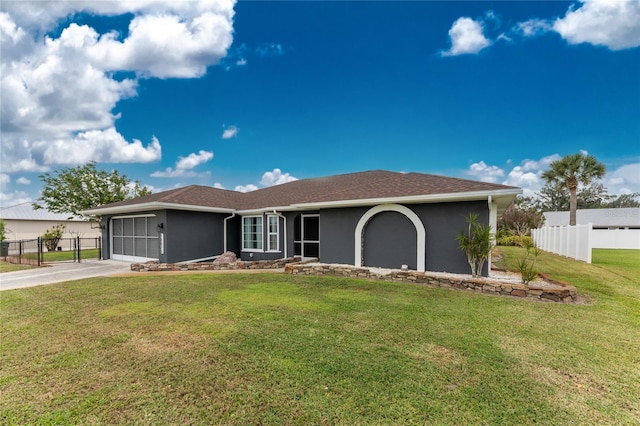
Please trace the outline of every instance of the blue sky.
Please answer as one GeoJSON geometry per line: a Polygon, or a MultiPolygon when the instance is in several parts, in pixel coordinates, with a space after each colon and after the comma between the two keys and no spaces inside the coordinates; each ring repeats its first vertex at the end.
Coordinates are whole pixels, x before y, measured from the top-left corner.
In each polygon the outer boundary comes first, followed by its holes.
{"type": "Polygon", "coordinates": [[[66,2],[3,1],[0,7],[2,142],[0,180],[0,200],[3,207],[38,198],[41,173],[94,160],[104,169],[115,169],[159,191],[194,183],[245,191],[292,180],[372,169],[439,174],[516,185],[530,195],[542,187],[541,174],[552,160],[581,151],[594,155],[608,167],[604,183],[612,194],[640,192],[640,1],[540,2],[235,2],[211,1],[66,2]]]}

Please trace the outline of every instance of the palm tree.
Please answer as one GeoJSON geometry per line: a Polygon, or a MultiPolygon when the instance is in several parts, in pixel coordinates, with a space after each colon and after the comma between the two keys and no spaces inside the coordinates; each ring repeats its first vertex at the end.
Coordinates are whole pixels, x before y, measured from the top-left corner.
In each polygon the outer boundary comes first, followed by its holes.
{"type": "Polygon", "coordinates": [[[577,188],[579,183],[587,185],[595,179],[599,179],[603,177],[606,171],[605,166],[597,160],[593,155],[578,154],[568,155],[550,164],[550,169],[544,172],[541,177],[549,183],[554,183],[569,190],[570,198],[570,216],[569,225],[576,225],[577,196],[577,188]]]}

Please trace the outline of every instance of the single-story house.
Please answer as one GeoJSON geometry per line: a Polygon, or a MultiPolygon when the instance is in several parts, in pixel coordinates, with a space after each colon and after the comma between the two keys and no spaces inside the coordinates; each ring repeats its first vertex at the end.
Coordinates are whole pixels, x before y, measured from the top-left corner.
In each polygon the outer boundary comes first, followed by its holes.
{"type": "Polygon", "coordinates": [[[478,213],[479,220],[495,228],[498,216],[522,190],[512,186],[418,173],[401,173],[377,170],[294,181],[246,193],[195,185],[92,208],[83,213],[101,216],[104,257],[135,262],[153,260],[169,263],[210,259],[226,251],[233,251],[241,260],[270,260],[295,256],[306,258],[319,258],[321,262],[392,268],[400,268],[404,265],[413,270],[470,273],[466,257],[458,248],[457,235],[467,228],[466,217],[471,213],[478,213]]]}
{"type": "Polygon", "coordinates": [[[27,202],[11,206],[0,208],[0,219],[5,220],[6,230],[6,238],[9,240],[29,240],[36,239],[44,234],[48,230],[59,224],[64,224],[66,228],[62,238],[82,237],[80,238],[96,238],[101,235],[101,231],[95,223],[91,223],[80,218],[69,218],[69,214],[61,214],[49,212],[45,209],[34,210],[31,202],[27,202]]]}
{"type": "MultiPolygon", "coordinates": [[[[632,208],[611,208],[589,209],[580,209],[576,210],[576,225],[584,225],[591,223],[594,229],[640,229],[640,207],[634,207],[632,208]]],[[[558,211],[556,212],[544,212],[545,222],[545,226],[553,227],[560,226],[569,226],[569,211],[558,211]]]]}

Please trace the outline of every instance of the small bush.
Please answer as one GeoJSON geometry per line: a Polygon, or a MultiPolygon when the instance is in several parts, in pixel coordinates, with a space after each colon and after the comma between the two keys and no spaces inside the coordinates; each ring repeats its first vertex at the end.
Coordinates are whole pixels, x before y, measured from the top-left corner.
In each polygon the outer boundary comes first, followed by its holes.
{"type": "Polygon", "coordinates": [[[530,236],[508,235],[501,235],[496,240],[497,245],[502,246],[513,246],[526,247],[533,244],[533,240],[530,236]]]}
{"type": "Polygon", "coordinates": [[[527,243],[523,246],[526,250],[525,256],[516,262],[516,269],[520,272],[521,276],[521,280],[523,284],[527,285],[537,277],[537,272],[535,268],[536,262],[538,257],[541,251],[532,243],[527,243]]]}
{"type": "Polygon", "coordinates": [[[59,224],[51,228],[46,230],[42,237],[43,242],[46,247],[48,251],[55,251],[58,245],[58,244],[62,237],[67,226],[63,224],[59,224]]]}

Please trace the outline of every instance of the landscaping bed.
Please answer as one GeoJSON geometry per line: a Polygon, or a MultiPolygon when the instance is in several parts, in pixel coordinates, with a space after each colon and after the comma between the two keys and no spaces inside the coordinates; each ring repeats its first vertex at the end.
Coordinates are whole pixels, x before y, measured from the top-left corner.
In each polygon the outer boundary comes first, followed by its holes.
{"type": "Polygon", "coordinates": [[[569,284],[540,275],[538,279],[526,285],[521,283],[516,279],[517,275],[496,271],[495,276],[478,278],[474,278],[470,275],[432,272],[421,272],[409,270],[357,267],[349,265],[335,264],[309,263],[298,264],[285,265],[285,272],[295,275],[321,275],[337,276],[394,282],[406,282],[440,288],[463,289],[492,294],[548,301],[570,303],[578,301],[577,289],[569,284]]]}

